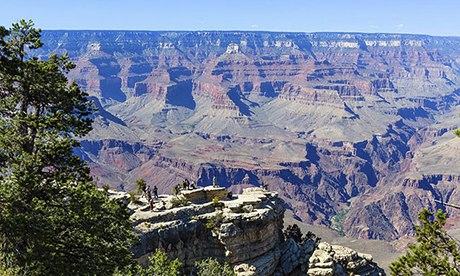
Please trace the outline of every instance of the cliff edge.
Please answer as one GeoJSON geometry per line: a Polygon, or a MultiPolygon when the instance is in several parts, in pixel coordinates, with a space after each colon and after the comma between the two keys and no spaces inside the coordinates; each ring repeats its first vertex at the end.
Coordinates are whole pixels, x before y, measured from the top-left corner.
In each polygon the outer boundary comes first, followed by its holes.
{"type": "Polygon", "coordinates": [[[124,200],[132,212],[131,217],[134,229],[139,236],[139,243],[133,247],[134,256],[142,262],[157,248],[163,248],[171,257],[178,258],[184,263],[186,269],[190,271],[197,260],[211,257],[226,262],[233,266],[237,275],[379,275],[383,275],[384,271],[375,264],[370,255],[360,253],[345,247],[320,243],[310,237],[299,242],[283,237],[283,219],[286,203],[274,192],[270,192],[261,188],[245,188],[241,194],[232,195],[223,187],[209,187],[182,191],[177,195],[162,195],[154,201],[153,210],[144,198],[129,203],[129,195],[122,192],[110,192],[112,196],[124,200]]]}

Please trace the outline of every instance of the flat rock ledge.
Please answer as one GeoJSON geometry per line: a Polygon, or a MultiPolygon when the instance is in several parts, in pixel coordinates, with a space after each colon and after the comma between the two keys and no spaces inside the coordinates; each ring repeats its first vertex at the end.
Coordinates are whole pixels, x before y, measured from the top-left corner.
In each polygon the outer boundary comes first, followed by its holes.
{"type": "Polygon", "coordinates": [[[142,198],[135,203],[130,202],[128,193],[109,191],[111,197],[127,204],[131,212],[132,225],[139,238],[139,243],[132,247],[133,254],[141,263],[145,263],[147,257],[158,248],[164,249],[171,257],[180,259],[189,273],[196,261],[210,257],[227,262],[234,267],[236,274],[241,276],[268,275],[384,275],[384,271],[372,261],[372,256],[359,253],[348,248],[324,243],[316,244],[315,240],[308,240],[298,243],[291,239],[285,240],[282,233],[285,204],[276,193],[259,188],[245,188],[241,194],[231,195],[225,188],[208,186],[203,188],[182,191],[177,195],[161,195],[154,203],[152,211],[147,201],[142,198]]]}

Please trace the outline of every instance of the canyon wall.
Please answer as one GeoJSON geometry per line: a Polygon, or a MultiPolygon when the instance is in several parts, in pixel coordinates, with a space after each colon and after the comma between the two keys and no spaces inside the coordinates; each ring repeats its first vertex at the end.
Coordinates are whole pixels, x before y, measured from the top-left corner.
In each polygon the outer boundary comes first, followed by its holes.
{"type": "Polygon", "coordinates": [[[43,36],[44,47],[34,53],[40,58],[52,53],[68,53],[77,67],[68,75],[87,91],[98,108],[93,131],[81,141],[81,148],[75,151],[88,162],[97,182],[121,190],[131,190],[136,179],[142,177],[151,185],[158,185],[160,192],[170,192],[174,185],[186,178],[203,185],[216,177],[221,184],[236,192],[245,187],[267,185],[279,194],[296,216],[306,222],[330,226],[337,214],[345,214],[340,222],[345,234],[358,237],[392,240],[413,232],[413,225],[421,207],[445,209],[455,221],[459,214],[434,201],[453,202],[458,198],[459,156],[459,143],[451,131],[460,126],[459,112],[460,96],[459,84],[460,38],[417,35],[342,33],[197,32],[74,31],[44,31],[43,36]]]}

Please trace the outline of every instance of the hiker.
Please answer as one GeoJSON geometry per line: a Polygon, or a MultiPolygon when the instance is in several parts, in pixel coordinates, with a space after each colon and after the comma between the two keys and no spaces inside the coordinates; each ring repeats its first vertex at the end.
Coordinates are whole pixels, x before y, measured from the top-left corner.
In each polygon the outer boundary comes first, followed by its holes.
{"type": "Polygon", "coordinates": [[[187,190],[188,188],[188,183],[187,185],[188,180],[186,178],[182,183],[182,188],[183,190],[187,190]]]}
{"type": "Polygon", "coordinates": [[[149,203],[149,207],[151,211],[154,209],[154,199],[152,198],[150,198],[149,203]]]}
{"type": "Polygon", "coordinates": [[[147,185],[143,185],[142,188],[142,196],[143,196],[148,199],[148,194],[150,191],[150,187],[147,185]]]}
{"type": "Polygon", "coordinates": [[[156,185],[153,187],[153,198],[158,199],[158,189],[156,185]]]}
{"type": "Polygon", "coordinates": [[[217,183],[217,178],[214,176],[213,178],[212,185],[214,188],[218,188],[219,186],[218,181],[217,183]]]}
{"type": "Polygon", "coordinates": [[[187,179],[185,179],[185,181],[186,189],[190,189],[190,181],[187,179]]]}
{"type": "Polygon", "coordinates": [[[174,185],[173,193],[174,191],[174,195],[178,195],[179,194],[181,189],[180,190],[180,185],[179,184],[175,186],[174,185]]]}
{"type": "Polygon", "coordinates": [[[144,191],[145,198],[146,198],[149,203],[152,198],[152,196],[151,192],[150,187],[147,187],[144,191]]]}
{"type": "Polygon", "coordinates": [[[268,191],[268,184],[262,183],[262,187],[263,189],[268,191]]]}
{"type": "Polygon", "coordinates": [[[193,180],[190,185],[190,188],[193,190],[197,188],[196,185],[196,184],[193,180]]]}

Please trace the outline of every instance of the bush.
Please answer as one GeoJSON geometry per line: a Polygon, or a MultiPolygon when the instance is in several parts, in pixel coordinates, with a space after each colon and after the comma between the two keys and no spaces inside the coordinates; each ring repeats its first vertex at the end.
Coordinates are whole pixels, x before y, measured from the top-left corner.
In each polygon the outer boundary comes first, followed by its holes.
{"type": "Polygon", "coordinates": [[[454,132],[455,135],[459,137],[460,137],[460,127],[458,130],[457,128],[454,132]]]}
{"type": "Polygon", "coordinates": [[[133,191],[129,192],[128,191],[129,197],[129,199],[131,203],[138,204],[140,203],[140,201],[139,197],[137,193],[133,191]]]}
{"type": "Polygon", "coordinates": [[[320,243],[321,239],[322,238],[317,237],[313,232],[309,231],[304,235],[303,240],[303,241],[308,240],[314,240],[316,245],[316,246],[320,243]]]}
{"type": "Polygon", "coordinates": [[[221,263],[219,262],[215,259],[211,258],[207,258],[207,259],[202,260],[195,263],[195,265],[197,276],[232,276],[236,275],[231,266],[227,263],[221,263]]]}
{"type": "Polygon", "coordinates": [[[205,222],[205,227],[210,230],[215,231],[219,229],[221,224],[222,224],[223,220],[223,214],[220,212],[219,211],[216,215],[208,219],[206,223],[205,222]]]}
{"type": "Polygon", "coordinates": [[[220,198],[216,196],[212,199],[213,206],[216,208],[223,207],[224,205],[221,201],[220,203],[220,198]]]}
{"type": "Polygon", "coordinates": [[[182,275],[182,269],[183,265],[178,258],[171,260],[163,250],[157,249],[152,256],[149,257],[149,265],[145,268],[141,268],[138,274],[142,276],[149,276],[153,275],[158,276],[177,276],[182,275]]]}
{"type": "Polygon", "coordinates": [[[10,276],[19,275],[19,271],[20,271],[19,269],[9,268],[3,267],[5,266],[0,265],[0,276],[10,276]]]}
{"type": "Polygon", "coordinates": [[[181,207],[189,205],[189,203],[186,198],[178,196],[174,196],[171,200],[171,203],[173,207],[181,207]]]}
{"type": "Polygon", "coordinates": [[[145,190],[147,186],[147,185],[144,179],[140,178],[141,179],[136,180],[136,191],[138,195],[141,195],[145,190]]]}
{"type": "Polygon", "coordinates": [[[316,245],[318,245],[321,239],[314,234],[313,232],[309,231],[303,236],[301,231],[297,224],[293,224],[291,225],[290,225],[284,230],[283,235],[285,240],[292,239],[296,242],[298,243],[302,243],[305,241],[310,240],[314,240],[316,245]]]}
{"type": "Polygon", "coordinates": [[[293,225],[289,225],[283,232],[285,240],[292,239],[296,242],[299,243],[303,242],[302,241],[302,233],[300,229],[297,224],[291,224],[293,225]]]}
{"type": "MultiPolygon", "coordinates": [[[[0,252],[0,276],[9,276],[20,275],[21,270],[15,265],[11,263],[7,265],[9,259],[6,254],[4,254],[1,250],[0,252]]],[[[27,271],[27,269],[23,269],[23,271],[27,271]]]]}

